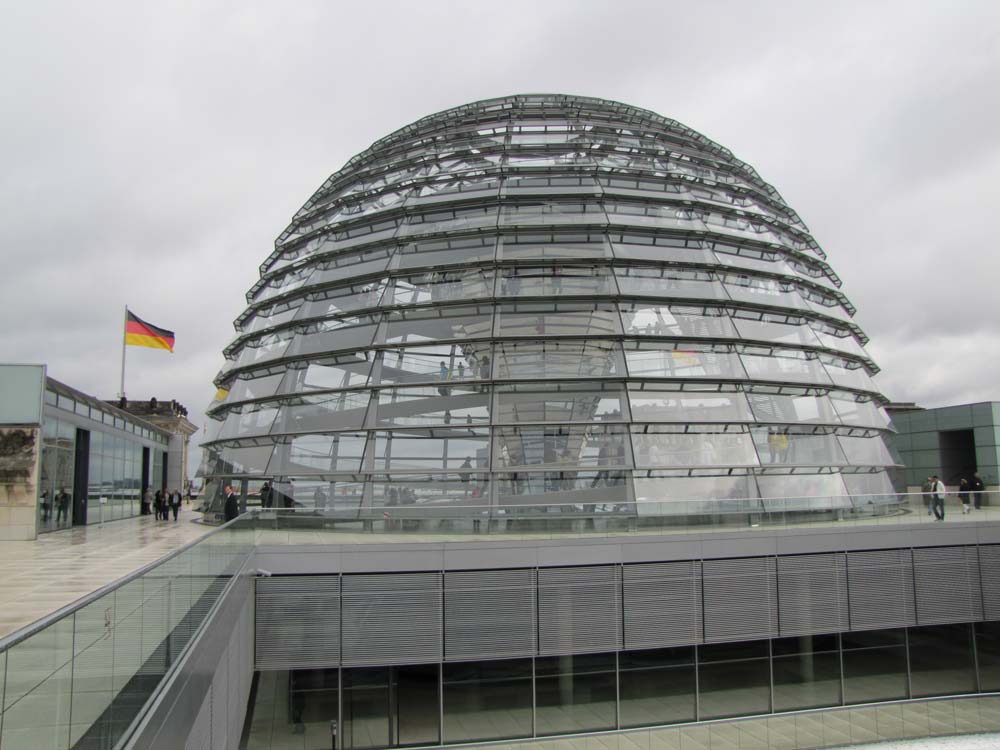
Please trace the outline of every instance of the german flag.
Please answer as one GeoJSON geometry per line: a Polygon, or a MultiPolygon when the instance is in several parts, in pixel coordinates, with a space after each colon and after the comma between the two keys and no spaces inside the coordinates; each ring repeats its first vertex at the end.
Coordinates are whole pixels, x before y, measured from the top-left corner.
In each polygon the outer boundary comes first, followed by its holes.
{"type": "Polygon", "coordinates": [[[131,312],[127,311],[125,334],[125,344],[129,345],[163,349],[173,352],[174,342],[174,332],[146,323],[131,312]]]}

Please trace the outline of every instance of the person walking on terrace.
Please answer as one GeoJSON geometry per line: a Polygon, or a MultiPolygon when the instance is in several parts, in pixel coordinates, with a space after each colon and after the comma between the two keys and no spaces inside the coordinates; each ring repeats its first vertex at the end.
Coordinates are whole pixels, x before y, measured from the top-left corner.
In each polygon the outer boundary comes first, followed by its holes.
{"type": "Polygon", "coordinates": [[[170,511],[172,511],[173,519],[176,522],[178,518],[179,511],[182,503],[182,496],[179,490],[174,489],[169,496],[169,503],[170,511]]]}
{"type": "Polygon", "coordinates": [[[962,505],[962,514],[968,514],[971,509],[970,485],[967,479],[963,477],[960,480],[958,491],[958,495],[962,505]]]}
{"type": "Polygon", "coordinates": [[[70,497],[65,488],[61,488],[55,498],[56,510],[57,510],[56,521],[57,526],[61,525],[64,521],[68,521],[68,513],[70,497]]]}
{"type": "Polygon", "coordinates": [[[936,520],[943,521],[945,517],[945,508],[946,488],[943,482],[939,479],[937,475],[931,477],[932,482],[931,497],[933,511],[936,520]]]}
{"type": "Polygon", "coordinates": [[[226,486],[224,492],[225,492],[224,511],[224,518],[226,522],[236,519],[239,513],[238,500],[235,492],[231,486],[226,486]]]}
{"type": "Polygon", "coordinates": [[[933,487],[932,477],[928,476],[921,488],[922,498],[926,505],[927,509],[927,515],[932,515],[933,501],[931,495],[933,487]]]}

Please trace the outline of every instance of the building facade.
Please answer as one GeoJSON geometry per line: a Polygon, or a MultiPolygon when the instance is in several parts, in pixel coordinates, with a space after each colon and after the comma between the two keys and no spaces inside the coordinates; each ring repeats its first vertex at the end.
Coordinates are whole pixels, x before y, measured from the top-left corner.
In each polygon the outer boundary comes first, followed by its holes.
{"type": "Polygon", "coordinates": [[[424,118],[382,139],[331,176],[301,208],[262,265],[217,382],[220,397],[209,409],[204,472],[216,509],[225,483],[254,496],[267,479],[277,506],[318,508],[379,517],[402,508],[467,508],[470,515],[567,512],[714,517],[761,512],[868,512],[895,501],[886,469],[895,463],[886,446],[889,424],[871,375],[876,372],[838,278],[800,218],[752,168],[694,130],[646,111],[602,100],[550,95],[512,97],[471,104],[424,118]]]}

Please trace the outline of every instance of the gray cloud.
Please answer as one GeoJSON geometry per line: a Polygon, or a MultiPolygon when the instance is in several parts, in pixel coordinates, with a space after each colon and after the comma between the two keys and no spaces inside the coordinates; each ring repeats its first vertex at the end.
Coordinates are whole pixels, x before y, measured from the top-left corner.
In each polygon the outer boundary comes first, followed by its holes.
{"type": "Polygon", "coordinates": [[[1000,11],[994,2],[970,2],[927,7],[906,2],[792,3],[712,2],[693,7],[657,2],[580,2],[484,4],[451,2],[338,4],[39,3],[9,4],[0,36],[0,164],[0,246],[2,250],[0,360],[48,362],[52,375],[91,393],[112,398],[117,389],[123,305],[178,334],[177,354],[129,349],[128,391],[134,397],[178,398],[198,422],[245,294],[280,231],[313,190],[348,158],[378,138],[428,113],[473,100],[517,92],[557,91],[618,99],[676,118],[728,146],[774,184],[812,229],[859,310],[858,320],[871,336],[882,387],[892,398],[938,404],[998,398],[994,375],[1000,362],[1000,334],[993,311],[998,265],[993,241],[1000,159],[995,90],[1000,82],[1000,11]]]}

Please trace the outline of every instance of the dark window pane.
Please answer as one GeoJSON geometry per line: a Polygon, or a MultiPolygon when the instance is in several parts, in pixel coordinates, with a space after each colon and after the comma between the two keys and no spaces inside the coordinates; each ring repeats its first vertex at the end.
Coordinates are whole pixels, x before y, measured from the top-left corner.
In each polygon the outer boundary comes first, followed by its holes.
{"type": "Polygon", "coordinates": [[[532,732],[531,660],[503,661],[444,665],[443,682],[444,742],[464,742],[530,736],[532,732]]]}
{"type": "MultiPolygon", "coordinates": [[[[770,666],[767,657],[743,660],[727,661],[715,661],[699,664],[700,719],[718,718],[766,713],[770,711],[770,666]]],[[[740,649],[734,648],[731,652],[735,653],[740,649]]]]}
{"type": "Polygon", "coordinates": [[[893,629],[843,634],[844,702],[848,704],[907,698],[907,685],[905,635],[903,629],[893,629]]]}
{"type": "Polygon", "coordinates": [[[969,624],[956,624],[914,628],[909,630],[909,647],[912,691],[913,697],[975,692],[976,686],[969,624]]]}
{"type": "Polygon", "coordinates": [[[980,690],[985,691],[1000,690],[1000,622],[982,622],[974,624],[976,643],[976,650],[979,664],[980,690]]]}
{"type": "Polygon", "coordinates": [[[695,720],[695,671],[693,646],[669,649],[622,653],[620,657],[620,720],[623,727],[654,725],[695,720]]]}
{"type": "Polygon", "coordinates": [[[389,706],[388,667],[374,669],[347,669],[343,671],[343,725],[339,739],[343,747],[359,749],[366,748],[380,748],[389,745],[389,706]]]}
{"type": "Polygon", "coordinates": [[[616,680],[614,654],[597,654],[544,658],[536,660],[536,708],[537,735],[548,735],[615,728],[616,680]]]}
{"type": "Polygon", "coordinates": [[[421,665],[394,668],[395,678],[395,708],[397,724],[396,744],[400,746],[422,744],[437,744],[440,740],[438,682],[438,665],[421,665]]]}
{"type": "Polygon", "coordinates": [[[775,657],[773,666],[774,672],[774,711],[780,711],[839,705],[841,701],[840,653],[836,652],[814,653],[803,652],[792,656],[775,657]]]}

